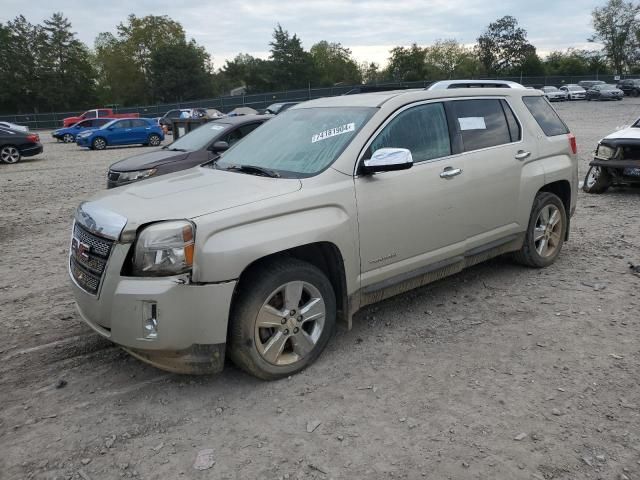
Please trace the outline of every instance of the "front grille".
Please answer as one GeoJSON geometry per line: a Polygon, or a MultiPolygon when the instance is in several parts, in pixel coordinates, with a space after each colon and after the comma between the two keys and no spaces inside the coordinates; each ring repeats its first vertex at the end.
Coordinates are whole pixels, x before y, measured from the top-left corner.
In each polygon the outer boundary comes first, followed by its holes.
{"type": "Polygon", "coordinates": [[[114,241],[95,235],[77,223],[75,223],[73,229],[73,236],[70,248],[70,270],[74,279],[79,286],[86,291],[92,294],[97,294],[100,286],[102,277],[106,268],[108,260],[114,241]]]}

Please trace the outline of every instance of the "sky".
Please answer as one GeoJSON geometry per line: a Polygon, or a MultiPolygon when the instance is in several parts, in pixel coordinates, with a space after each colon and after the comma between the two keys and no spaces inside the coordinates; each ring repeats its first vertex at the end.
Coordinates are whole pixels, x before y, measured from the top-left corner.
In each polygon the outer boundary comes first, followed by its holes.
{"type": "Polygon", "coordinates": [[[489,23],[505,15],[513,15],[527,31],[529,40],[542,56],[551,51],[569,48],[594,48],[586,39],[592,35],[591,12],[595,6],[603,6],[606,0],[574,0],[570,2],[555,0],[522,1],[510,0],[402,0],[393,2],[388,0],[214,0],[149,0],[123,1],[67,0],[47,1],[1,0],[0,22],[6,22],[21,14],[33,23],[40,23],[58,10],[69,18],[79,39],[92,47],[96,36],[100,32],[111,31],[131,13],[140,16],[151,14],[169,16],[183,25],[188,38],[193,38],[209,52],[217,69],[240,52],[267,59],[273,29],[279,23],[292,34],[296,32],[306,50],[320,40],[339,42],[352,50],[354,56],[359,62],[372,61],[384,66],[387,62],[390,49],[396,46],[408,46],[415,42],[424,47],[438,39],[454,38],[463,44],[472,45],[489,23]]]}

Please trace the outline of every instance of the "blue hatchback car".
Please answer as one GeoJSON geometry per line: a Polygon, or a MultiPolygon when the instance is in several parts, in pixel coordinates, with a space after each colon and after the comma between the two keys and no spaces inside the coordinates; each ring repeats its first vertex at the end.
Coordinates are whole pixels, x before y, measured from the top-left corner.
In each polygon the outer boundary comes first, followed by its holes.
{"type": "Polygon", "coordinates": [[[76,137],[76,142],[79,146],[97,150],[102,150],[109,146],[113,146],[139,144],[153,146],[158,146],[164,139],[164,133],[158,124],[153,119],[139,118],[125,118],[113,120],[98,129],[89,130],[79,133],[76,137]]]}
{"type": "Polygon", "coordinates": [[[94,118],[92,119],[85,119],[69,127],[57,129],[52,132],[52,136],[58,140],[61,140],[65,143],[71,143],[76,141],[76,136],[80,133],[87,130],[99,128],[114,119],[108,118],[94,118]]]}

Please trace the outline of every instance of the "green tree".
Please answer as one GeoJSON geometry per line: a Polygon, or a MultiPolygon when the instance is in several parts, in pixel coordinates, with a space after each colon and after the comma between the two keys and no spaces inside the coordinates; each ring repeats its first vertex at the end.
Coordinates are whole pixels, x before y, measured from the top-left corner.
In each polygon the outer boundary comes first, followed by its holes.
{"type": "Polygon", "coordinates": [[[71,22],[60,13],[54,13],[50,19],[45,20],[42,30],[43,36],[42,55],[40,59],[43,83],[46,84],[46,100],[48,109],[67,109],[80,108],[95,101],[96,74],[90,53],[86,46],[76,38],[76,34],[71,30],[71,22]]]}
{"type": "Polygon", "coordinates": [[[362,76],[357,63],[352,57],[351,50],[342,46],[340,43],[330,43],[324,40],[317,43],[311,47],[310,52],[315,72],[315,79],[314,83],[321,86],[330,86],[337,83],[356,84],[362,82],[362,76]]]}
{"type": "Polygon", "coordinates": [[[245,86],[248,92],[263,92],[277,88],[274,83],[273,76],[273,66],[271,61],[259,59],[247,54],[239,54],[232,60],[227,60],[221,72],[228,83],[228,88],[232,88],[240,86],[245,86]]]}
{"type": "Polygon", "coordinates": [[[427,79],[434,70],[430,71],[426,61],[426,51],[415,43],[408,47],[396,47],[390,50],[390,56],[387,68],[387,76],[395,81],[417,81],[427,79]]]}
{"type": "Polygon", "coordinates": [[[604,7],[595,8],[592,13],[592,23],[596,33],[588,40],[601,42],[605,53],[617,73],[624,73],[634,62],[637,52],[640,33],[640,25],[638,17],[640,13],[640,5],[632,1],[628,2],[621,0],[609,0],[604,7]]]}
{"type": "Polygon", "coordinates": [[[531,55],[536,49],[527,41],[527,31],[518,26],[518,22],[513,16],[505,16],[489,24],[484,33],[478,37],[476,49],[478,57],[488,74],[495,75],[506,72],[513,72],[521,67],[526,57],[531,55]]]}
{"type": "Polygon", "coordinates": [[[380,69],[378,64],[374,62],[363,62],[359,65],[360,75],[363,83],[375,83],[379,81],[384,80],[384,73],[380,69]]]}
{"type": "Polygon", "coordinates": [[[308,86],[312,79],[313,67],[313,62],[310,54],[303,49],[301,39],[295,34],[292,36],[278,24],[273,33],[273,39],[270,43],[271,53],[270,57],[273,63],[273,70],[272,77],[277,89],[288,89],[303,88],[308,86]]]}
{"type": "Polygon", "coordinates": [[[199,46],[193,41],[174,44],[166,44],[157,49],[152,53],[150,65],[150,77],[154,90],[154,96],[157,101],[168,102],[179,100],[191,100],[204,97],[211,92],[211,65],[210,56],[203,47],[199,46]]]}
{"type": "Polygon", "coordinates": [[[425,48],[425,57],[426,63],[432,67],[435,71],[437,78],[444,78],[449,79],[459,77],[473,77],[479,74],[481,66],[474,54],[472,50],[459,43],[454,39],[446,39],[444,40],[438,40],[432,45],[425,48]]]}
{"type": "Polygon", "coordinates": [[[42,77],[42,68],[40,60],[44,50],[44,43],[45,35],[41,26],[31,24],[24,16],[20,15],[2,26],[2,32],[0,48],[0,97],[2,101],[2,110],[9,112],[30,112],[38,110],[42,102],[45,84],[42,77]]]}

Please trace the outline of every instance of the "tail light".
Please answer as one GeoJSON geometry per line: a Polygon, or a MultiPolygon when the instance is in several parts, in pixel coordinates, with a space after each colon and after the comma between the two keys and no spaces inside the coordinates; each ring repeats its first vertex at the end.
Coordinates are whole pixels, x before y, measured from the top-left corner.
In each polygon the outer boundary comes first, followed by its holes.
{"type": "Polygon", "coordinates": [[[40,139],[38,134],[31,134],[27,135],[27,141],[33,143],[37,143],[41,140],[40,139]]]}
{"type": "Polygon", "coordinates": [[[571,148],[571,150],[574,155],[577,154],[577,143],[575,135],[571,133],[570,133],[566,136],[568,136],[569,144],[571,148]]]}

